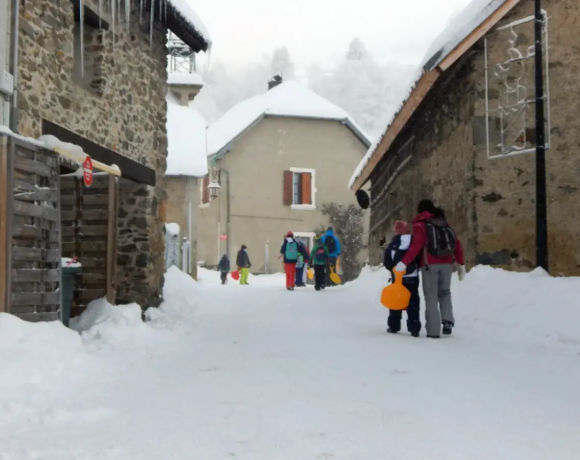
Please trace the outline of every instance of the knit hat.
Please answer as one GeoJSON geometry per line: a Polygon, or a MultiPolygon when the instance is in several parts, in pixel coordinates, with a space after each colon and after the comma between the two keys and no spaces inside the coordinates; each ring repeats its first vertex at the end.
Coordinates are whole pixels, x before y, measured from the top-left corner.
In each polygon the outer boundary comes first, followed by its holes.
{"type": "Polygon", "coordinates": [[[411,234],[411,229],[408,223],[403,221],[396,221],[394,228],[394,231],[396,235],[406,235],[411,234]]]}
{"type": "Polygon", "coordinates": [[[288,237],[292,237],[294,236],[292,231],[288,231],[287,236],[288,237]]]}

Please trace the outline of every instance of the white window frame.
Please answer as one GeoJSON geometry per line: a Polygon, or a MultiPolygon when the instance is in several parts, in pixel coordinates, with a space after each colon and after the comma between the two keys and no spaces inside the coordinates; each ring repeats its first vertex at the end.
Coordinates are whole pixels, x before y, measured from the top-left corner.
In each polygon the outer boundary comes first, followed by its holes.
{"type": "MultiPolygon", "coordinates": [[[[316,186],[316,169],[300,168],[291,167],[289,170],[293,173],[311,173],[311,204],[292,204],[291,207],[292,210],[316,210],[316,199],[315,201],[317,191],[316,186]]],[[[293,200],[294,198],[294,181],[292,181],[292,186],[293,200]]]]}
{"type": "Polygon", "coordinates": [[[310,242],[309,251],[311,251],[313,247],[314,243],[314,239],[317,233],[313,232],[293,232],[294,237],[297,238],[301,238],[299,237],[305,238],[309,238],[310,242]]]}

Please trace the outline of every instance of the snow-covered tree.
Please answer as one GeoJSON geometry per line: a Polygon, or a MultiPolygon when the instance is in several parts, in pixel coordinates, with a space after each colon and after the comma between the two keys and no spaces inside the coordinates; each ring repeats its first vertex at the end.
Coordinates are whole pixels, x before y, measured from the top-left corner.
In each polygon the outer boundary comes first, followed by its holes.
{"type": "Polygon", "coordinates": [[[356,36],[352,41],[349,46],[346,56],[347,60],[353,60],[360,61],[366,58],[368,54],[366,47],[360,38],[356,36]]]}
{"type": "Polygon", "coordinates": [[[271,72],[272,76],[277,75],[282,76],[284,80],[292,80],[295,78],[295,74],[294,65],[290,57],[290,54],[287,48],[285,47],[276,48],[273,53],[271,63],[271,72]]]}

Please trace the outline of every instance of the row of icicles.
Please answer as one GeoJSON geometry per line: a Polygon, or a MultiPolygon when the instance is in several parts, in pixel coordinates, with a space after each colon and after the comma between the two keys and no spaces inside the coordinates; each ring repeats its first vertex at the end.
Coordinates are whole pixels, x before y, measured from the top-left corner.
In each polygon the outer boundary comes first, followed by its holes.
{"type": "MultiPolygon", "coordinates": [[[[139,1],[139,23],[142,24],[144,7],[149,2],[150,10],[150,44],[152,47],[153,39],[153,24],[155,16],[155,9],[157,6],[159,13],[159,21],[167,20],[167,6],[168,0],[98,0],[98,7],[99,21],[102,22],[102,15],[105,8],[110,12],[112,19],[112,30],[114,38],[116,25],[124,25],[129,31],[133,3],[139,1]],[[124,9],[124,14],[122,14],[122,9],[124,9]]],[[[79,0],[80,26],[81,51],[82,73],[84,78],[84,0],[79,0]]]]}

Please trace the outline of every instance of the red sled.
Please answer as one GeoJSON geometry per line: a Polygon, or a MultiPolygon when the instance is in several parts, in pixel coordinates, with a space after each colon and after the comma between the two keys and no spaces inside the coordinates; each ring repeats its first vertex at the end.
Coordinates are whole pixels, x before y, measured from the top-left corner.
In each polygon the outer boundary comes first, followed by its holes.
{"type": "Polygon", "coordinates": [[[233,280],[237,280],[236,281],[240,279],[240,272],[238,271],[233,271],[235,272],[231,272],[231,276],[233,280]]]}

